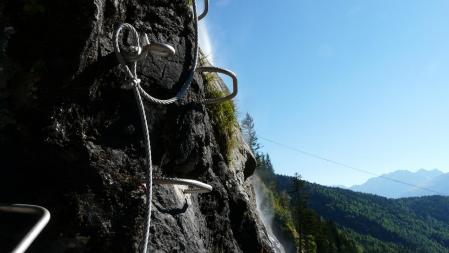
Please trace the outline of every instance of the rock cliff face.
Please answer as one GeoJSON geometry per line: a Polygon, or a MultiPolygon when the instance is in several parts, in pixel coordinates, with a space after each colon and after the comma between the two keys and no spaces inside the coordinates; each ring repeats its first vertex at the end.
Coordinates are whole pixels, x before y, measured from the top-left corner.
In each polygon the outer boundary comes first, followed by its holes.
{"type": "MultiPolygon", "coordinates": [[[[162,98],[173,97],[182,84],[193,58],[194,36],[192,12],[186,0],[87,0],[71,1],[49,0],[7,0],[0,3],[0,54],[0,202],[37,204],[48,208],[52,214],[51,222],[33,245],[29,252],[137,252],[141,243],[145,213],[145,189],[142,185],[146,169],[145,162],[143,136],[138,112],[132,92],[119,87],[130,80],[115,58],[112,40],[114,30],[121,22],[132,23],[140,33],[146,32],[152,39],[174,45],[177,55],[167,58],[149,56],[140,66],[138,71],[143,87],[153,95],[162,98]]],[[[255,201],[252,187],[247,179],[253,172],[255,162],[242,140],[238,127],[234,126],[234,145],[224,145],[217,132],[220,127],[211,112],[203,105],[192,101],[205,96],[205,86],[201,75],[196,75],[186,101],[165,107],[146,103],[152,146],[155,174],[191,178],[207,182],[215,188],[211,193],[195,196],[183,195],[178,187],[170,186],[154,186],[154,193],[150,245],[150,252],[272,252],[272,248],[255,210],[255,201]]],[[[23,231],[13,230],[0,233],[0,244],[8,246],[23,231]]],[[[3,226],[20,227],[3,220],[3,226]]]]}

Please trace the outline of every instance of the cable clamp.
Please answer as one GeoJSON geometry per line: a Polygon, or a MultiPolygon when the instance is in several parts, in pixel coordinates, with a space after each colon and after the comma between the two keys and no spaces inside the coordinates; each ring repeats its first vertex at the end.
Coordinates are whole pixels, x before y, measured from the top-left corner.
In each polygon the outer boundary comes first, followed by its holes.
{"type": "Polygon", "coordinates": [[[139,86],[141,82],[141,79],[137,78],[134,78],[130,83],[122,85],[121,88],[124,89],[129,90],[139,86]]]}

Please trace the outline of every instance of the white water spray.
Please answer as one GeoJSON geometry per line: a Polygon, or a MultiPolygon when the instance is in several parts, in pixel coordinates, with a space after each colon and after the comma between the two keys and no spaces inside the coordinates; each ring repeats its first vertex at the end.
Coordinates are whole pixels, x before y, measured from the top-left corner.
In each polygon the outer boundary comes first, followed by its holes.
{"type": "Polygon", "coordinates": [[[277,253],[286,253],[285,249],[273,232],[272,225],[273,224],[274,212],[271,200],[267,197],[266,192],[267,194],[268,189],[259,178],[256,174],[252,177],[256,198],[257,210],[262,221],[267,231],[269,238],[277,253]]]}

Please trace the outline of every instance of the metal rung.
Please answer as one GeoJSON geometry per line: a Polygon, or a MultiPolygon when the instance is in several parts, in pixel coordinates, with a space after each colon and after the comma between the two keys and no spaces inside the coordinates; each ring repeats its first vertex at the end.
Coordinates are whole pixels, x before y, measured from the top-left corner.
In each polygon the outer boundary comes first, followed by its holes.
{"type": "Polygon", "coordinates": [[[202,13],[198,16],[198,20],[200,20],[204,18],[206,16],[207,16],[209,8],[209,2],[208,0],[204,0],[204,9],[202,13]]]}
{"type": "Polygon", "coordinates": [[[22,253],[26,251],[31,244],[40,233],[50,220],[50,212],[45,208],[40,206],[32,205],[20,204],[16,204],[10,205],[0,204],[0,212],[17,213],[26,214],[30,214],[39,215],[39,219],[35,225],[29,231],[18,245],[11,253],[22,253]]]}
{"type": "Polygon", "coordinates": [[[221,103],[232,99],[237,95],[238,91],[238,80],[236,74],[232,71],[220,68],[211,66],[202,66],[204,67],[199,67],[195,70],[201,73],[208,72],[214,72],[221,73],[227,75],[232,78],[233,84],[233,89],[232,93],[224,97],[219,98],[215,98],[205,99],[204,102],[206,104],[212,104],[221,103]]]}
{"type": "Polygon", "coordinates": [[[175,185],[182,185],[190,187],[182,192],[184,193],[199,193],[197,194],[211,192],[213,188],[211,185],[200,182],[200,181],[188,179],[178,178],[156,177],[154,179],[154,183],[164,185],[164,184],[175,185]]]}

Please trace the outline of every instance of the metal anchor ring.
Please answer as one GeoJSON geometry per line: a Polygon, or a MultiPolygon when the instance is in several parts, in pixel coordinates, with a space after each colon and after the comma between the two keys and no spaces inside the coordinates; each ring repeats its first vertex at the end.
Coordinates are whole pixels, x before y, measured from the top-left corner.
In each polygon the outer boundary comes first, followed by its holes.
{"type": "Polygon", "coordinates": [[[175,50],[173,46],[165,43],[154,42],[150,42],[148,38],[147,34],[144,35],[145,45],[141,48],[139,35],[137,31],[131,24],[127,23],[122,23],[116,31],[115,35],[115,49],[117,57],[122,59],[123,61],[130,62],[135,62],[145,59],[148,53],[160,56],[170,56],[175,54],[175,50]],[[129,53],[122,53],[119,45],[118,38],[123,29],[129,29],[132,33],[132,35],[137,45],[130,47],[129,53]]]}

